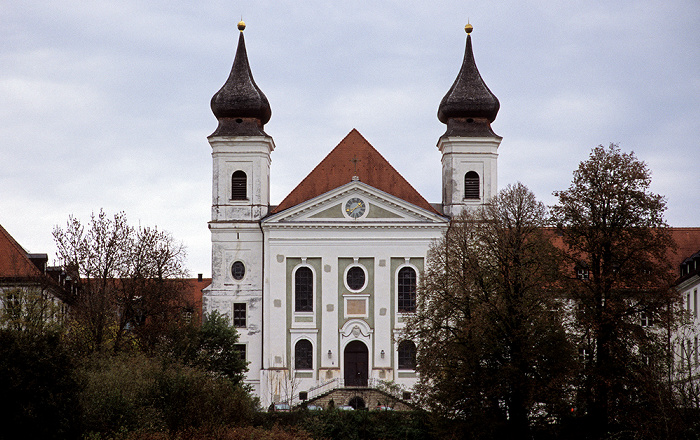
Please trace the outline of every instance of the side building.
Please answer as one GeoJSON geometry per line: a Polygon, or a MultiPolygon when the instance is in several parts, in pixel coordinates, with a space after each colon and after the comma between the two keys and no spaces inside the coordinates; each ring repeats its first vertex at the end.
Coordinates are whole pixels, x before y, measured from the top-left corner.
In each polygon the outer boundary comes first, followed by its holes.
{"type": "Polygon", "coordinates": [[[75,284],[63,268],[47,266],[48,256],[44,253],[28,253],[0,224],[0,325],[7,325],[24,326],[27,318],[44,321],[60,320],[67,314],[68,303],[75,292],[75,284]],[[28,314],[36,315],[29,318],[28,314]]]}

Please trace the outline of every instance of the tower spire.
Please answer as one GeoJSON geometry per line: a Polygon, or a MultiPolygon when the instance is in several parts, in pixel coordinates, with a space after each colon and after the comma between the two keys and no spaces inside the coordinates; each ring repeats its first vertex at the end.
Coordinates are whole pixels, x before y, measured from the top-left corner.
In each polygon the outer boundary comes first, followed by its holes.
{"type": "Polygon", "coordinates": [[[496,136],[489,124],[494,121],[500,107],[498,99],[485,84],[476,66],[472,49],[471,33],[474,27],[468,23],[465,27],[467,38],[463,63],[455,81],[441,101],[438,111],[438,119],[447,125],[445,136],[462,136],[466,137],[481,136],[496,136]]]}
{"type": "Polygon", "coordinates": [[[217,129],[211,136],[267,136],[263,130],[265,125],[271,117],[271,109],[267,98],[254,81],[249,65],[243,32],[246,26],[242,20],[237,24],[240,31],[237,49],[230,74],[224,85],[211,99],[211,108],[219,123],[217,129]]]}

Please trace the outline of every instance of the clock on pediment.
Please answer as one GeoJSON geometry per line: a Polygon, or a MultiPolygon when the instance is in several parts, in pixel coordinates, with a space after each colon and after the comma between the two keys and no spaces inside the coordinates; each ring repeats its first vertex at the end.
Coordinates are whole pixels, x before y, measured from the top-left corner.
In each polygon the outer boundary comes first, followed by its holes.
{"type": "Polygon", "coordinates": [[[351,197],[345,204],[345,214],[351,218],[356,219],[362,216],[365,212],[367,208],[366,204],[361,198],[357,197],[351,197]]]}

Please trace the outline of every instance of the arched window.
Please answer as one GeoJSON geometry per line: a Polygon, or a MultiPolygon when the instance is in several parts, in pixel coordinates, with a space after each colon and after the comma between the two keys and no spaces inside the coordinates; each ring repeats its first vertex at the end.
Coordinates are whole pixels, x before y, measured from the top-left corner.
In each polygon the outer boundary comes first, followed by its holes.
{"type": "Polygon", "coordinates": [[[470,171],[465,174],[465,192],[464,199],[471,200],[476,200],[480,199],[480,179],[478,174],[474,171],[470,171]]]}
{"type": "Polygon", "coordinates": [[[247,177],[245,172],[239,170],[232,173],[232,185],[231,198],[234,200],[247,200],[247,177]]]}
{"type": "Polygon", "coordinates": [[[398,312],[403,313],[413,313],[416,309],[416,271],[411,267],[404,267],[399,270],[397,287],[398,293],[398,312]]]}
{"type": "Polygon", "coordinates": [[[299,267],[295,273],[295,312],[313,312],[313,271],[308,267],[299,267]]]}
{"type": "Polygon", "coordinates": [[[310,340],[302,339],[297,342],[295,346],[295,370],[311,370],[313,367],[313,348],[310,340]]]}
{"type": "Polygon", "coordinates": [[[411,341],[404,340],[399,343],[398,350],[398,369],[407,370],[414,370],[416,366],[416,348],[415,344],[411,341]]]}

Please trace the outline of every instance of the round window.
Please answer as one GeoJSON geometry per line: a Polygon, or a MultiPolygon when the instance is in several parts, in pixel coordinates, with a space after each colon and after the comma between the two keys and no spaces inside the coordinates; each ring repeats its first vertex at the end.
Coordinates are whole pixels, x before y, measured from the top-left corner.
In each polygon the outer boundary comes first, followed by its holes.
{"type": "Polygon", "coordinates": [[[245,268],[244,264],[240,261],[237,261],[233,263],[231,271],[232,275],[232,277],[236,280],[242,280],[245,274],[245,268]]]}
{"type": "Polygon", "coordinates": [[[363,288],[366,279],[365,272],[361,266],[355,266],[350,268],[347,272],[346,282],[348,287],[352,290],[357,291],[363,288]]]}

